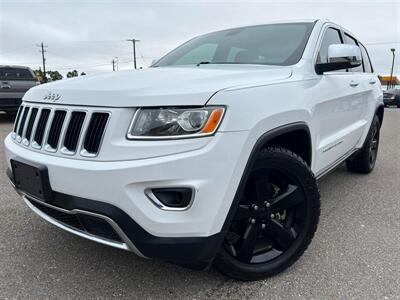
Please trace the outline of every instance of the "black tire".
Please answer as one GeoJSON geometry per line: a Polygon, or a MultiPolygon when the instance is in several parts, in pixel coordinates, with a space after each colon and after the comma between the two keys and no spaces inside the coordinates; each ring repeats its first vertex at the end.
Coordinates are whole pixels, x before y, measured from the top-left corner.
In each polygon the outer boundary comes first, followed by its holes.
{"type": "Polygon", "coordinates": [[[379,118],[375,115],[373,120],[365,142],[362,149],[355,155],[349,158],[346,162],[347,169],[352,172],[364,174],[368,174],[374,169],[378,152],[379,145],[380,129],[380,123],[379,118]]]}
{"type": "Polygon", "coordinates": [[[259,153],[247,182],[233,221],[227,233],[222,246],[214,262],[215,267],[226,275],[244,281],[256,280],[272,276],[281,272],[293,264],[304,252],[310,243],[317,228],[320,212],[320,196],[314,175],[305,161],[290,150],[276,146],[268,146],[259,153]],[[261,207],[256,209],[255,204],[263,206],[261,207]],[[247,213],[251,216],[248,220],[247,213]],[[234,241],[234,235],[238,240],[234,241]],[[252,241],[253,247],[249,246],[252,241]]]}

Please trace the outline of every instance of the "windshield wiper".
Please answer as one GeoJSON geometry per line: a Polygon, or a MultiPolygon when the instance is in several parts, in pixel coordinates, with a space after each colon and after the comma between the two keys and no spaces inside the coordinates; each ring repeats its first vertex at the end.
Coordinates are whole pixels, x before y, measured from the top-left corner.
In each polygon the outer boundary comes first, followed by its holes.
{"type": "Polygon", "coordinates": [[[218,62],[206,61],[202,61],[196,64],[196,66],[199,66],[205,64],[248,64],[244,62],[218,62]]]}
{"type": "Polygon", "coordinates": [[[212,62],[208,61],[202,61],[198,63],[197,62],[196,66],[199,66],[203,64],[209,64],[212,62]]]}

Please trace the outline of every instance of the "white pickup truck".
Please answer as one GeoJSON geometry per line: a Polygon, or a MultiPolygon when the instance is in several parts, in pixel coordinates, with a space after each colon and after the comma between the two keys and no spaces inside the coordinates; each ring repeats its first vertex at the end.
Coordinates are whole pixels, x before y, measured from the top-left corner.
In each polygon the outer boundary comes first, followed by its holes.
{"type": "Polygon", "coordinates": [[[49,83],[30,89],[25,95],[12,132],[5,141],[9,178],[28,206],[41,217],[67,231],[100,243],[135,252],[142,257],[162,259],[198,268],[205,268],[212,263],[225,274],[243,280],[253,280],[273,275],[287,268],[301,256],[313,238],[320,214],[320,198],[316,181],[344,161],[352,172],[370,173],[375,165],[384,110],[380,83],[373,70],[366,48],[347,30],[327,20],[313,20],[278,23],[229,29],[196,37],[166,55],[145,70],[117,72],[49,83]]]}

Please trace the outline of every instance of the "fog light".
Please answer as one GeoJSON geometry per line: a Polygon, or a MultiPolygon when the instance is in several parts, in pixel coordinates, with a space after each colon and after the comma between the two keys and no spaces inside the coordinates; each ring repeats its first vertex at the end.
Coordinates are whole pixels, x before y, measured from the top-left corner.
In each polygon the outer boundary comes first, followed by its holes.
{"type": "Polygon", "coordinates": [[[194,192],[192,188],[188,188],[184,187],[184,188],[178,187],[180,188],[155,188],[146,190],[145,193],[150,200],[159,208],[165,210],[184,210],[188,209],[191,205],[194,197],[194,192]]]}

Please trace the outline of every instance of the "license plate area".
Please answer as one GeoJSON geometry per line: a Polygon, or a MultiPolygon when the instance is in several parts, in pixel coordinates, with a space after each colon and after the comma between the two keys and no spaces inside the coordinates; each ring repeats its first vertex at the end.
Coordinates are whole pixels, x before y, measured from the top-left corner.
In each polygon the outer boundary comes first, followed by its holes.
{"type": "Polygon", "coordinates": [[[52,198],[52,191],[50,185],[49,179],[48,172],[46,167],[42,165],[36,165],[32,163],[28,163],[17,160],[12,159],[11,163],[13,174],[15,187],[20,191],[35,198],[45,201],[50,201],[52,198]]]}

